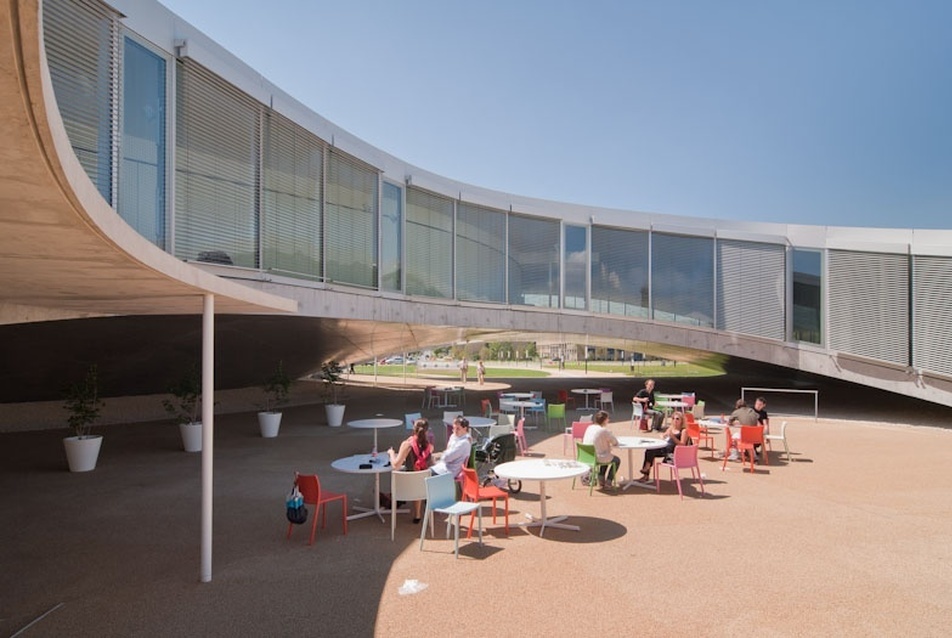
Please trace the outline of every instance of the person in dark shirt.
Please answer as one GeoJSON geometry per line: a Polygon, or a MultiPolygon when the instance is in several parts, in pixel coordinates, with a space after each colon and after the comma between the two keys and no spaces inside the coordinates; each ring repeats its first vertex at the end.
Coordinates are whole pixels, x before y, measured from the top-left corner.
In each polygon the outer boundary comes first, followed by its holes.
{"type": "Polygon", "coordinates": [[[655,397],[654,390],[655,382],[652,378],[645,381],[645,387],[639,390],[633,399],[633,402],[641,403],[644,411],[645,417],[651,420],[651,425],[650,429],[660,431],[663,429],[664,416],[663,412],[654,411],[655,397]]]}

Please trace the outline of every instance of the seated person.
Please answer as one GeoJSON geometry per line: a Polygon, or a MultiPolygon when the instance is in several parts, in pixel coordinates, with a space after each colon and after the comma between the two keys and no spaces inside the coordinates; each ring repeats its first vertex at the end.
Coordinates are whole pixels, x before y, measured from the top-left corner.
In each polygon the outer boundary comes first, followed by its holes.
{"type": "Polygon", "coordinates": [[[650,419],[651,424],[649,429],[659,431],[663,429],[664,417],[664,412],[654,411],[655,399],[655,394],[654,392],[655,382],[652,378],[645,381],[645,387],[637,392],[632,402],[642,403],[644,414],[646,419],[650,419]]]}
{"type": "Polygon", "coordinates": [[[756,397],[753,409],[758,414],[758,424],[765,426],[765,434],[769,432],[769,416],[766,410],[766,401],[764,397],[756,397]]]}
{"type": "MultiPolygon", "coordinates": [[[[424,417],[414,421],[412,434],[400,444],[399,451],[395,452],[392,447],[388,449],[391,465],[395,471],[417,471],[429,469],[432,464],[432,457],[434,448],[428,437],[429,431],[428,422],[424,417]]],[[[413,523],[419,523],[421,518],[421,501],[417,500],[412,502],[413,523]]]]}
{"type": "MultiPolygon", "coordinates": [[[[747,426],[755,426],[759,424],[759,415],[755,410],[749,407],[743,399],[738,399],[735,405],[735,409],[728,418],[728,425],[747,426]]],[[[729,458],[731,460],[737,460],[738,454],[737,449],[732,449],[729,458]]],[[[740,439],[740,431],[732,433],[732,438],[736,439],[740,439]]],[[[755,447],[755,454],[759,455],[759,445],[755,447]]]]}
{"type": "Polygon", "coordinates": [[[449,439],[446,450],[442,453],[438,453],[439,460],[431,467],[431,471],[434,475],[450,473],[456,479],[462,474],[462,469],[470,457],[472,442],[470,436],[470,423],[464,416],[457,416],[454,420],[452,426],[453,433],[449,439]]]}
{"type": "MultiPolygon", "coordinates": [[[[610,467],[604,466],[599,467],[599,485],[603,488],[613,483],[620,463],[620,458],[612,454],[611,448],[619,444],[617,439],[606,426],[609,420],[609,414],[604,411],[598,411],[593,418],[593,424],[586,429],[582,442],[587,445],[594,445],[596,457],[599,463],[611,463],[610,467]]],[[[594,480],[593,476],[590,480],[594,480]]]]}
{"type": "Polygon", "coordinates": [[[677,445],[686,445],[690,444],[687,428],[684,423],[684,418],[683,414],[679,412],[674,412],[671,418],[671,424],[665,432],[663,438],[666,442],[665,448],[649,449],[645,449],[645,459],[641,471],[642,481],[650,481],[650,474],[656,458],[664,458],[673,452],[677,445]]]}

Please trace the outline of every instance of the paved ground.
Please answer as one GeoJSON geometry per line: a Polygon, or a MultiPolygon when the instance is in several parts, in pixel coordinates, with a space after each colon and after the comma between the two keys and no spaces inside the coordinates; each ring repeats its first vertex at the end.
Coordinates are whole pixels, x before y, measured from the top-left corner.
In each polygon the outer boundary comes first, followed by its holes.
{"type": "MultiPolygon", "coordinates": [[[[98,469],[86,474],[68,474],[60,440],[63,430],[0,434],[0,636],[416,636],[422,631],[480,636],[577,635],[582,632],[725,635],[947,635],[952,612],[952,476],[946,466],[952,452],[949,411],[854,389],[843,395],[824,390],[820,422],[799,415],[789,419],[792,463],[775,454],[751,476],[732,464],[725,473],[702,452],[706,497],[689,484],[683,502],[672,483],[663,482],[661,494],[638,488],[615,494],[572,490],[569,482],[549,484],[549,512],[568,514],[582,531],[535,531],[490,529],[484,547],[467,543],[454,561],[451,540],[429,540],[418,550],[419,527],[405,517],[398,521],[396,542],[389,541],[389,525],[374,519],[355,520],[343,537],[336,505],[310,548],[303,528],[286,541],[283,502],[294,470],[318,472],[329,489],[347,491],[353,503],[369,503],[371,480],[337,473],[329,467],[333,459],[370,448],[369,431],[326,427],[319,404],[288,408],[278,439],[260,439],[253,414],[239,413],[216,417],[214,575],[212,583],[199,584],[200,455],[182,453],[175,426],[160,422],[108,427],[98,469]],[[397,591],[407,578],[428,584],[422,593],[402,597],[397,591]]],[[[347,418],[384,414],[397,416],[420,407],[417,388],[351,388],[347,418]]],[[[614,430],[628,432],[629,379],[520,380],[520,390],[610,384],[620,398],[614,430]]],[[[695,389],[713,407],[729,403],[738,388],[737,379],[664,381],[662,390],[695,389]]],[[[560,458],[563,446],[559,434],[537,430],[528,433],[533,454],[560,458]]],[[[529,483],[511,502],[513,522],[539,510],[537,488],[529,483]]],[[[482,395],[473,383],[466,399],[471,412],[482,395]]],[[[381,430],[381,443],[397,442],[403,432],[381,430]]]]}

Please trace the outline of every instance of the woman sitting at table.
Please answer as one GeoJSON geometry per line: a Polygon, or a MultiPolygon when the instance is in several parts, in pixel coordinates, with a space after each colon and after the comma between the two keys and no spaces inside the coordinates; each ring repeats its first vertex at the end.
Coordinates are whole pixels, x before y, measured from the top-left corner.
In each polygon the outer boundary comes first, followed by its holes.
{"type": "Polygon", "coordinates": [[[654,449],[646,449],[643,467],[641,471],[642,481],[650,481],[650,473],[654,463],[655,458],[663,458],[672,453],[677,445],[687,445],[690,441],[688,434],[687,428],[684,423],[684,418],[683,414],[679,412],[674,412],[671,418],[671,424],[665,432],[663,438],[667,443],[666,447],[654,449]]]}
{"type": "MultiPolygon", "coordinates": [[[[434,448],[428,437],[428,420],[421,418],[414,421],[412,434],[400,444],[399,451],[395,452],[392,447],[388,449],[391,465],[395,470],[412,471],[417,471],[430,469],[432,462],[432,456],[434,448]]],[[[419,523],[421,516],[421,501],[413,501],[413,523],[419,523]]]]}

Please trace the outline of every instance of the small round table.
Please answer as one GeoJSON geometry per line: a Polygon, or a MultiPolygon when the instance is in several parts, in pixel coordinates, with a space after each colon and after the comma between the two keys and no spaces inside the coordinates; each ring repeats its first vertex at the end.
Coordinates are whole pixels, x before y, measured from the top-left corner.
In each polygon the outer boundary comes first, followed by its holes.
{"type": "Polygon", "coordinates": [[[387,418],[378,417],[377,418],[364,419],[346,422],[348,426],[359,429],[374,429],[374,444],[373,449],[378,451],[378,441],[377,430],[383,428],[390,428],[404,425],[404,421],[399,419],[387,418]]]}
{"type": "MultiPolygon", "coordinates": [[[[374,506],[370,508],[354,506],[360,513],[349,515],[348,520],[362,518],[376,514],[384,522],[383,514],[391,511],[380,507],[380,474],[392,472],[392,468],[388,455],[385,453],[374,457],[370,454],[358,454],[338,459],[331,463],[331,468],[345,473],[358,474],[373,474],[375,479],[373,502],[374,506]]],[[[316,517],[318,512],[313,512],[316,517]]]]}
{"type": "Polygon", "coordinates": [[[539,481],[540,487],[539,493],[540,501],[541,517],[537,518],[525,514],[531,521],[517,524],[526,527],[540,527],[540,537],[543,536],[546,527],[579,531],[579,526],[565,524],[561,522],[568,517],[564,515],[548,518],[546,511],[546,503],[545,482],[552,480],[560,480],[579,477],[590,471],[591,466],[572,460],[542,459],[528,459],[507,462],[498,465],[493,469],[496,476],[503,479],[530,481],[539,481]]]}
{"type": "Polygon", "coordinates": [[[589,404],[589,395],[600,395],[602,391],[600,389],[588,388],[578,388],[570,390],[574,394],[580,394],[585,396],[585,406],[577,409],[580,411],[584,410],[586,411],[595,410],[589,404]]]}
{"type": "Polygon", "coordinates": [[[632,451],[636,449],[658,449],[666,447],[667,443],[662,439],[632,436],[621,436],[616,437],[619,442],[618,448],[628,450],[629,474],[629,481],[622,487],[623,491],[632,485],[643,487],[650,487],[646,484],[640,483],[634,479],[634,475],[632,451]]]}

